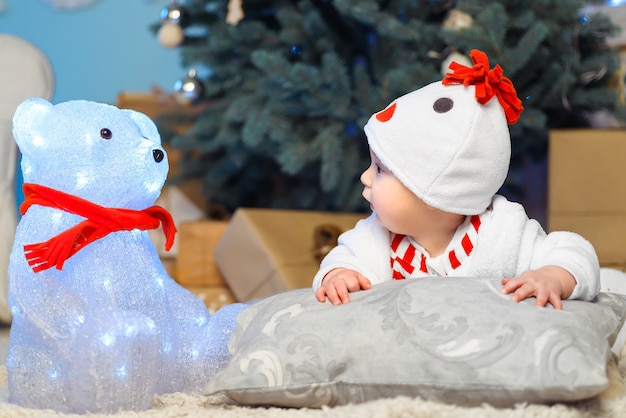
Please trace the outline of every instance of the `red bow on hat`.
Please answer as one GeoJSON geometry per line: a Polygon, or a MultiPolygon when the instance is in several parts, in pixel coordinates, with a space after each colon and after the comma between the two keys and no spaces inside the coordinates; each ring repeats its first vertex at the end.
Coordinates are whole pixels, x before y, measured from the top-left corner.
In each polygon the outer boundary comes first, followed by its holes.
{"type": "Polygon", "coordinates": [[[465,86],[474,85],[476,92],[476,98],[480,104],[486,104],[495,94],[504,110],[507,121],[510,125],[516,123],[520,116],[523,108],[521,100],[517,97],[515,89],[510,79],[504,76],[502,68],[497,64],[492,70],[489,66],[488,56],[483,52],[475,49],[469,53],[474,65],[470,68],[456,62],[452,62],[449,67],[454,72],[448,73],[442,81],[444,85],[460,83],[465,86]]]}

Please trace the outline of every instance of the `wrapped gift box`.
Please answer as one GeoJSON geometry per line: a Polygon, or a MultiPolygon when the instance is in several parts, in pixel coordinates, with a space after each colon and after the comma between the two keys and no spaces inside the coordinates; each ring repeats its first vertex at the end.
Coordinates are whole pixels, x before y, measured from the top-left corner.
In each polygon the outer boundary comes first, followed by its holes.
{"type": "Polygon", "coordinates": [[[577,232],[593,244],[598,254],[601,266],[626,270],[626,130],[588,129],[575,130],[555,130],[550,132],[549,152],[548,209],[548,227],[549,231],[560,230],[577,232]]]}
{"type": "Polygon", "coordinates": [[[354,214],[308,211],[240,208],[234,213],[222,238],[215,249],[214,255],[218,267],[234,295],[236,300],[244,301],[267,296],[291,289],[309,287],[319,266],[318,250],[314,238],[320,227],[327,227],[342,232],[353,227],[359,219],[366,218],[367,214],[354,214]]]}
{"type": "Polygon", "coordinates": [[[178,252],[175,277],[178,283],[188,288],[203,288],[209,286],[224,286],[225,282],[216,265],[213,254],[228,225],[228,221],[205,220],[190,222],[182,222],[178,229],[178,252]]]}
{"type": "MultiPolygon", "coordinates": [[[[172,217],[179,232],[183,223],[206,219],[205,213],[197,206],[176,186],[165,186],[155,204],[162,207],[168,211],[172,217]]],[[[160,228],[147,231],[160,256],[164,260],[177,258],[178,252],[178,244],[180,240],[180,233],[178,233],[170,250],[165,250],[165,244],[166,238],[160,228]]]]}
{"type": "Polygon", "coordinates": [[[234,296],[227,286],[209,286],[205,287],[185,287],[204,302],[210,312],[214,313],[225,305],[230,304],[235,302],[234,296]]]}

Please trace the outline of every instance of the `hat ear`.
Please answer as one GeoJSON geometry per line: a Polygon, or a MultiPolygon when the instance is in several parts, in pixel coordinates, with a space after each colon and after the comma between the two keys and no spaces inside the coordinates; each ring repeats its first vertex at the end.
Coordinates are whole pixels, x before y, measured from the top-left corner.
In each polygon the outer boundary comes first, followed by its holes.
{"type": "Polygon", "coordinates": [[[13,117],[13,135],[18,146],[23,154],[28,154],[36,148],[38,149],[47,148],[47,142],[42,134],[45,130],[43,125],[47,115],[52,111],[53,105],[45,99],[39,98],[32,98],[24,101],[18,106],[13,117]]]}

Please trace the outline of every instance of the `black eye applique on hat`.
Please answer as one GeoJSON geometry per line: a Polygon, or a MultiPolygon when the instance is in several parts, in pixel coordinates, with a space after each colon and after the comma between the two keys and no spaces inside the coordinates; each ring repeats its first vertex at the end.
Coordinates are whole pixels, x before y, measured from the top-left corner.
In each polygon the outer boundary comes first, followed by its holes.
{"type": "Polygon", "coordinates": [[[454,105],[454,103],[452,99],[446,97],[444,98],[440,98],[435,101],[433,105],[433,108],[436,113],[445,113],[452,109],[454,105]]]}

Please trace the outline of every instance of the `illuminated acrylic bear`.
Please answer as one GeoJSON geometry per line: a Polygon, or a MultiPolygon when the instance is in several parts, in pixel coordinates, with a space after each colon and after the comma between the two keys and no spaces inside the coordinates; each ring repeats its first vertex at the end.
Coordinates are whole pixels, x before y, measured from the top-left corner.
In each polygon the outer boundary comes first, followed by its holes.
{"type": "Polygon", "coordinates": [[[14,136],[22,154],[22,167],[26,200],[21,208],[23,215],[17,229],[9,265],[9,299],[13,316],[8,353],[9,401],[23,406],[75,413],[96,412],[112,413],[122,410],[141,410],[149,408],[155,393],[198,391],[228,359],[227,341],[234,327],[236,316],[246,305],[231,304],[211,316],[203,303],[167,275],[146,230],[162,227],[166,237],[166,246],[172,246],[175,230],[170,215],[160,207],[152,206],[159,195],[168,171],[168,161],[156,127],[149,118],[141,113],[104,104],[77,100],[54,105],[42,99],[28,99],[19,106],[14,117],[14,136]]]}

